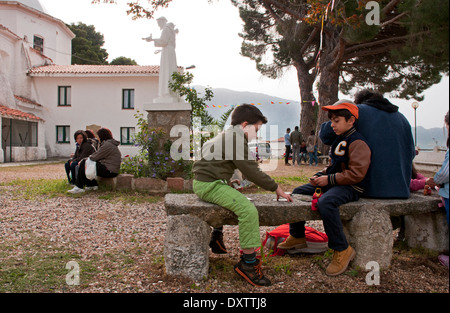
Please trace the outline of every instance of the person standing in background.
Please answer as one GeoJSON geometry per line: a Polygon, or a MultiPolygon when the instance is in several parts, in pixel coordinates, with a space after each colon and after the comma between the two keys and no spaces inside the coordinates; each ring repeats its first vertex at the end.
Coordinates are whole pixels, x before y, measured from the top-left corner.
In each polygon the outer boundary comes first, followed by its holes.
{"type": "Polygon", "coordinates": [[[290,135],[290,142],[292,146],[292,154],[293,152],[292,163],[294,167],[295,165],[296,159],[299,166],[300,164],[300,148],[302,140],[302,136],[300,132],[299,131],[299,127],[295,125],[295,129],[290,135]]]}
{"type": "Polygon", "coordinates": [[[291,150],[290,133],[291,129],[289,128],[287,128],[286,133],[284,136],[285,146],[285,164],[286,166],[290,166],[289,161],[288,163],[291,150]]]}

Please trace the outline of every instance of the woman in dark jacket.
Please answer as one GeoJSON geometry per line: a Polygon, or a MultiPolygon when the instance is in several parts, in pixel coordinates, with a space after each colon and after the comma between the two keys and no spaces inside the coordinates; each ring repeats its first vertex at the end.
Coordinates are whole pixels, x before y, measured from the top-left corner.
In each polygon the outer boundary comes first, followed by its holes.
{"type": "MultiPolygon", "coordinates": [[[[107,178],[115,177],[119,174],[121,161],[121,153],[118,147],[120,143],[114,139],[110,130],[105,128],[100,128],[97,132],[100,142],[99,149],[88,157],[93,161],[96,161],[96,166],[97,176],[107,178]]],[[[82,160],[79,164],[79,174],[76,181],[76,186],[68,193],[79,193],[85,191],[84,187],[86,186],[86,190],[94,190],[98,189],[98,184],[96,180],[90,180],[86,178],[85,171],[85,160],[82,160]]]]}
{"type": "Polygon", "coordinates": [[[65,165],[65,168],[69,184],[75,184],[76,176],[76,167],[82,159],[86,158],[90,155],[95,152],[93,147],[89,141],[88,143],[88,138],[86,132],[82,130],[79,130],[75,132],[74,136],[77,146],[72,158],[67,161],[65,165]]]}

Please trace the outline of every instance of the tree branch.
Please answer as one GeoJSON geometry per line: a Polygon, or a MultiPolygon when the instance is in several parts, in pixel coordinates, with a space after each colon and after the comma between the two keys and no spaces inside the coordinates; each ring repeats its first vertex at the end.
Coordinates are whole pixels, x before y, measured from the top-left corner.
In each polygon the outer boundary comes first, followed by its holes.
{"type": "Polygon", "coordinates": [[[258,0],[268,5],[272,5],[278,8],[287,14],[299,20],[303,20],[305,18],[300,13],[295,11],[291,9],[287,6],[283,4],[278,1],[274,0],[258,0]]]}
{"type": "MultiPolygon", "coordinates": [[[[394,42],[399,41],[404,41],[410,38],[422,35],[425,35],[431,33],[428,31],[423,31],[425,32],[421,32],[407,35],[403,36],[389,38],[367,43],[359,44],[351,46],[345,50],[345,54],[348,54],[358,50],[365,49],[394,42]]],[[[390,49],[390,45],[385,48],[390,49]]]]}

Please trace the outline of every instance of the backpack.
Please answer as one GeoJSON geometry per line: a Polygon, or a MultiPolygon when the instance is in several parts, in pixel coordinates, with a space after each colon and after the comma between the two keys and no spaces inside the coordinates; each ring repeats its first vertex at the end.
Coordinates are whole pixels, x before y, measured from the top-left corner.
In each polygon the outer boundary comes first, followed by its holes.
{"type": "Polygon", "coordinates": [[[318,253],[325,252],[328,248],[328,238],[326,234],[319,231],[313,228],[309,227],[305,227],[306,240],[308,247],[303,249],[296,249],[286,250],[277,248],[278,244],[282,243],[289,235],[289,224],[285,224],[276,228],[270,232],[266,232],[266,237],[263,242],[263,246],[273,252],[269,256],[281,256],[288,252],[289,254],[302,253],[318,253]]]}

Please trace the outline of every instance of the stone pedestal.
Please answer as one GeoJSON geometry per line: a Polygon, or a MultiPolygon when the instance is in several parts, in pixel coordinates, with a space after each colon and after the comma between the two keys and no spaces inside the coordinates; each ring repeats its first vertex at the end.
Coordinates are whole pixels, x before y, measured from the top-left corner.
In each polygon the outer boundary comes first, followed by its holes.
{"type": "Polygon", "coordinates": [[[209,225],[198,217],[187,215],[174,215],[168,216],[167,229],[164,246],[164,254],[166,273],[169,275],[180,275],[195,280],[200,280],[208,276],[209,262],[209,243],[211,230],[209,225]]]}
{"type": "Polygon", "coordinates": [[[405,216],[405,237],[409,246],[414,248],[421,247],[442,253],[443,252],[448,253],[449,249],[449,231],[444,210],[440,212],[423,214],[417,215],[409,215],[405,216]]]}
{"type": "Polygon", "coordinates": [[[357,214],[346,225],[348,233],[347,237],[350,245],[356,250],[356,255],[353,264],[365,270],[367,262],[376,261],[381,268],[389,268],[392,260],[393,237],[392,233],[393,231],[389,213],[383,209],[377,208],[374,205],[368,204],[361,208],[357,214]]]}
{"type": "Polygon", "coordinates": [[[163,130],[165,135],[162,141],[164,144],[170,137],[170,133],[172,128],[177,125],[181,125],[185,126],[189,129],[191,125],[191,113],[192,109],[190,104],[183,102],[177,102],[177,99],[171,99],[173,101],[169,101],[170,99],[155,99],[155,102],[150,104],[144,104],[144,110],[148,112],[148,123],[150,128],[154,128],[163,130]],[[158,102],[158,100],[163,100],[168,102],[158,102]]]}

